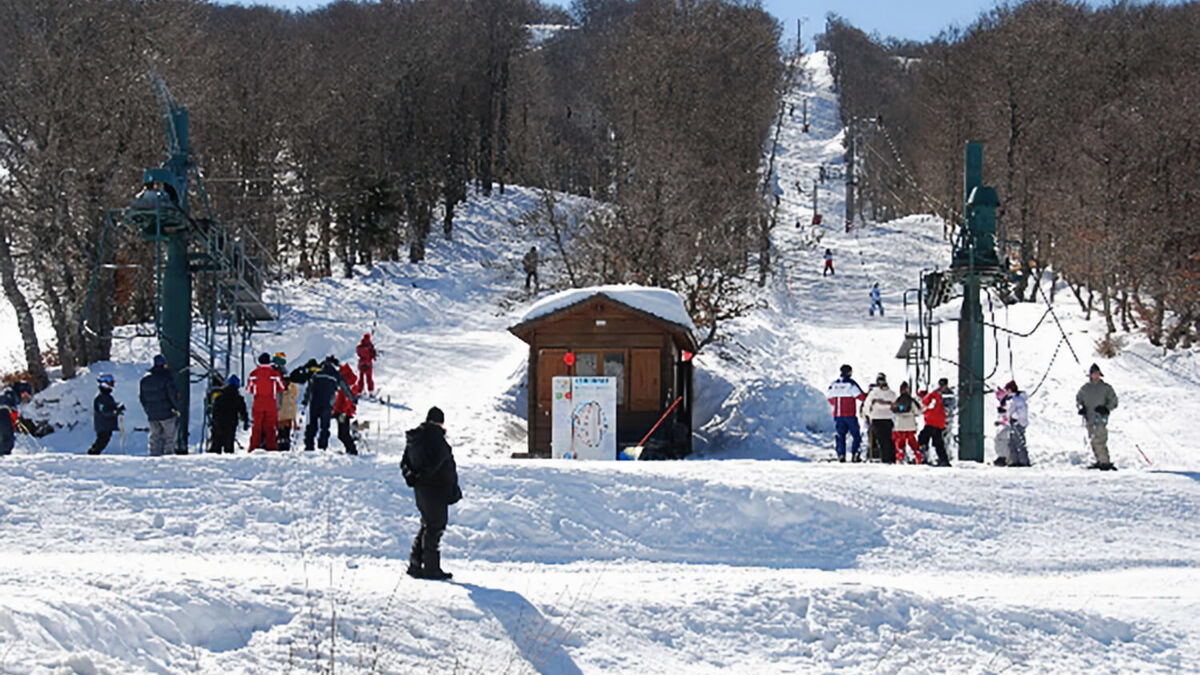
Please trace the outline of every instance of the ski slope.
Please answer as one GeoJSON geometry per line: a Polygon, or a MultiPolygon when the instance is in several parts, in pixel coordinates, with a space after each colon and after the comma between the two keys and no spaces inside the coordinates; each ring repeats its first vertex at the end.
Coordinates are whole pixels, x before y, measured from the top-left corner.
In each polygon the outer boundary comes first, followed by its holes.
{"type": "MultiPolygon", "coordinates": [[[[989,339],[993,385],[1014,379],[1032,391],[1029,470],[956,462],[952,469],[829,463],[832,425],[823,391],[845,362],[863,384],[882,370],[894,384],[905,377],[895,353],[905,328],[900,296],[922,269],[949,261],[940,221],[918,216],[841,233],[841,183],[826,183],[820,201],[827,228],[811,229],[811,195],[796,193],[794,180],[810,187],[816,165],[841,161],[841,133],[825,55],[805,58],[805,79],[789,98],[809,97],[811,134],[787,119],[777,166],[781,205],[772,279],[760,293],[764,308],[724,326],[726,338],[697,355],[697,454],[690,461],[597,463],[508,459],[525,448],[525,345],[506,331],[537,301],[521,289],[520,257],[538,236],[511,223],[537,200],[530,189],[471,199],[457,220],[453,241],[431,240],[426,264],[381,264],[352,278],[298,282],[272,291],[284,310],[276,335],[258,335],[250,353],[285,351],[293,362],[332,353],[346,359],[363,332],[371,331],[381,355],[375,376],[382,400],[360,404],[370,453],[352,458],[334,452],[147,458],[135,385],[155,346],[134,338],[117,340],[113,362],[42,393],[31,412],[64,426],[38,442],[23,438],[15,456],[0,460],[0,673],[430,672],[507,673],[1096,672],[1195,672],[1200,666],[1200,446],[1189,438],[1187,397],[1200,389],[1200,362],[1190,353],[1163,355],[1135,337],[1119,357],[1099,362],[1121,398],[1110,437],[1117,474],[1089,472],[1073,400],[1103,330],[1060,293],[1055,307],[1078,363],[1049,319],[1027,340],[989,339]],[[419,518],[397,468],[404,435],[432,404],[444,408],[466,498],[453,508],[443,547],[450,583],[411,580],[403,572],[419,518]],[[89,412],[96,372],[116,374],[116,398],[130,405],[124,449],[116,437],[104,457],[79,456],[91,441],[89,412]],[[887,316],[867,317],[868,289],[879,281],[887,316]],[[837,276],[821,277],[823,248],[834,250],[837,276]]],[[[994,307],[994,321],[1022,332],[1035,326],[1045,306],[994,307]]],[[[954,308],[946,309],[941,356],[954,360],[954,308]]],[[[542,268],[543,283],[561,281],[552,258],[542,268]]]]}

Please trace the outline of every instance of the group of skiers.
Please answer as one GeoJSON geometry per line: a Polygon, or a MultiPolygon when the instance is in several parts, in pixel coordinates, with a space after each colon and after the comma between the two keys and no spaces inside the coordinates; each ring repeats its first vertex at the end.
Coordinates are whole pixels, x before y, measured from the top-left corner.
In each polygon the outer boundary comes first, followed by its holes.
{"type": "Polygon", "coordinates": [[[873,386],[866,392],[854,379],[851,365],[841,365],[839,377],[828,387],[827,398],[832,407],[835,424],[835,445],[838,461],[845,462],[847,458],[846,436],[851,435],[850,462],[862,462],[862,440],[859,421],[860,414],[868,429],[870,455],[885,463],[928,463],[928,448],[931,443],[937,454],[936,466],[951,466],[945,445],[945,431],[947,424],[947,400],[951,395],[947,378],[938,380],[938,388],[929,392],[920,391],[914,397],[907,382],[901,382],[898,394],[890,388],[885,373],[879,373],[873,386]],[[924,415],[924,427],[918,436],[918,415],[924,415]]]}
{"type": "MultiPolygon", "coordinates": [[[[293,435],[299,428],[300,410],[306,410],[308,418],[304,430],[304,450],[328,449],[331,420],[337,419],[337,435],[347,454],[359,454],[353,424],[360,395],[375,396],[373,369],[378,353],[367,332],[357,346],[358,372],[331,355],[319,362],[314,358],[288,372],[286,353],[260,354],[257,367],[247,376],[246,389],[252,399],[248,413],[239,376],[235,375],[214,382],[206,398],[211,439],[208,451],[214,453],[233,453],[239,424],[250,433],[247,450],[287,451],[291,449],[293,435]],[[306,386],[299,404],[301,386],[306,386]]],[[[153,456],[182,452],[176,441],[180,398],[164,356],[156,355],[151,368],[139,382],[139,399],[149,423],[148,453],[153,456]]],[[[111,396],[115,381],[110,373],[98,377],[99,391],[93,402],[93,416],[96,439],[87,454],[100,454],[107,446],[125,408],[111,396]]]]}
{"type": "MultiPolygon", "coordinates": [[[[928,449],[931,443],[937,455],[936,466],[951,466],[945,444],[949,410],[953,414],[957,402],[946,378],[939,379],[937,388],[930,392],[920,391],[913,395],[907,382],[900,383],[898,393],[890,389],[885,373],[879,373],[867,392],[854,380],[851,366],[842,364],[839,377],[828,387],[827,398],[832,408],[835,424],[835,450],[839,462],[846,462],[846,435],[851,436],[850,461],[862,462],[859,414],[868,428],[870,455],[885,463],[930,463],[928,449]],[[924,425],[918,436],[918,415],[924,416],[924,425]]],[[[999,429],[995,438],[996,466],[1030,467],[1026,436],[1029,419],[1028,397],[1013,380],[996,390],[999,429]]],[[[1107,423],[1111,411],[1116,409],[1118,400],[1114,389],[1102,379],[1103,375],[1097,363],[1089,368],[1089,381],[1082,386],[1076,397],[1078,412],[1083,418],[1095,460],[1088,469],[1115,470],[1107,451],[1107,423]]]]}

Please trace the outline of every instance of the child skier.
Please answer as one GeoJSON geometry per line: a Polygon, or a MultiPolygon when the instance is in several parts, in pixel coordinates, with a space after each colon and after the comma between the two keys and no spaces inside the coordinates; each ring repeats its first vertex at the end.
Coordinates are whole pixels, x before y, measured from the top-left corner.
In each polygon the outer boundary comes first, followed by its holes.
{"type": "Polygon", "coordinates": [[[277,448],[282,451],[290,450],[292,435],[296,428],[297,408],[297,402],[299,395],[299,385],[289,379],[286,369],[286,356],[282,351],[273,355],[272,363],[284,381],[284,388],[277,398],[278,417],[277,422],[277,448]]]}
{"type": "Polygon", "coordinates": [[[212,443],[211,453],[234,453],[237,424],[240,418],[244,430],[249,427],[249,418],[244,400],[240,392],[241,383],[237,375],[230,375],[226,382],[226,386],[214,392],[212,403],[212,415],[211,419],[212,443]]]}
{"type": "Polygon", "coordinates": [[[339,371],[345,384],[349,389],[349,395],[340,387],[336,394],[332,412],[338,423],[338,438],[344,445],[346,454],[356,455],[358,454],[352,428],[353,418],[356,412],[355,400],[357,395],[361,392],[361,383],[355,376],[348,364],[343,364],[339,371]]]}
{"type": "Polygon", "coordinates": [[[282,377],[271,363],[271,355],[264,353],[258,357],[258,365],[248,378],[247,388],[253,397],[252,411],[253,427],[249,444],[249,452],[261,447],[269,451],[277,450],[278,405],[277,398],[285,388],[282,377]]]}
{"type": "Polygon", "coordinates": [[[375,387],[373,377],[373,364],[377,356],[377,352],[372,342],[370,333],[366,333],[356,348],[358,359],[359,374],[357,380],[362,384],[361,388],[366,390],[369,396],[373,397],[375,393],[375,387]]]}
{"type": "Polygon", "coordinates": [[[904,463],[906,459],[906,448],[913,450],[915,463],[923,464],[923,454],[919,448],[917,441],[917,416],[924,411],[920,403],[910,394],[910,385],[906,382],[901,382],[898,396],[890,406],[893,413],[894,429],[892,435],[893,443],[895,447],[895,462],[904,463]]]}
{"type": "Polygon", "coordinates": [[[115,385],[115,378],[110,374],[102,374],[97,378],[99,391],[93,402],[94,420],[94,427],[96,434],[96,439],[86,452],[90,455],[99,455],[107,446],[111,439],[112,434],[119,429],[119,416],[123,415],[125,407],[115,401],[112,395],[112,391],[115,385]]]}
{"type": "Polygon", "coordinates": [[[869,315],[873,317],[876,309],[878,309],[880,316],[884,317],[884,308],[882,304],[880,291],[878,282],[874,283],[870,292],[871,302],[869,313],[869,315]]]}
{"type": "Polygon", "coordinates": [[[1028,425],[1028,403],[1026,394],[1020,391],[1015,381],[1011,381],[1006,384],[1004,389],[1006,393],[1010,432],[1009,439],[1009,466],[1022,467],[1030,467],[1026,441],[1026,429],[1028,425]]]}
{"type": "Polygon", "coordinates": [[[833,256],[831,249],[827,248],[824,254],[824,258],[825,264],[823,273],[823,277],[827,275],[834,275],[833,256]]]}

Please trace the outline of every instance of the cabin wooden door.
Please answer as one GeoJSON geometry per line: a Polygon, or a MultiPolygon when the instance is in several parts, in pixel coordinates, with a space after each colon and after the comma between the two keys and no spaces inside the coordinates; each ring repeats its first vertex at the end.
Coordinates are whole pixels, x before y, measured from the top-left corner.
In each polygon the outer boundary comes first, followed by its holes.
{"type": "Polygon", "coordinates": [[[532,427],[535,431],[534,443],[536,448],[550,451],[552,415],[552,378],[558,376],[569,376],[569,368],[563,359],[568,350],[562,349],[541,349],[538,354],[537,377],[536,420],[532,420],[532,427]]]}
{"type": "Polygon", "coordinates": [[[630,410],[635,412],[646,411],[659,411],[661,403],[661,353],[659,349],[632,349],[631,354],[631,360],[629,376],[630,390],[630,410]]]}

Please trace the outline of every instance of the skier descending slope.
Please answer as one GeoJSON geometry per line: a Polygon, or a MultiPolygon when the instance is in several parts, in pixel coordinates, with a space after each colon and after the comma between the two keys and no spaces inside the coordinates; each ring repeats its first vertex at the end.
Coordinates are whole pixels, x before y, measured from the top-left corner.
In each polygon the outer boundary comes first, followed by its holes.
{"type": "Polygon", "coordinates": [[[360,389],[367,392],[372,398],[375,394],[375,386],[373,376],[373,365],[378,355],[372,342],[370,333],[365,333],[356,350],[359,372],[357,378],[360,384],[360,389]]]}
{"type": "Polygon", "coordinates": [[[853,440],[851,452],[853,462],[860,462],[861,435],[857,417],[858,413],[858,403],[865,399],[867,395],[852,377],[852,366],[845,364],[840,367],[840,377],[830,385],[827,391],[827,399],[833,408],[833,414],[835,422],[835,448],[839,462],[845,462],[846,446],[846,434],[850,434],[853,440]]]}

